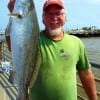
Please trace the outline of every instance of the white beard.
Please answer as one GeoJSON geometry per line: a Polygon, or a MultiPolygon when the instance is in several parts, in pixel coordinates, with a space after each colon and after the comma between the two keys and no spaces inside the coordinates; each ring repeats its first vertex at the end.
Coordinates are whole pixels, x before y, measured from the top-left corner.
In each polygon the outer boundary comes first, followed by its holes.
{"type": "Polygon", "coordinates": [[[57,28],[52,30],[53,29],[49,29],[49,33],[51,36],[58,35],[61,33],[62,29],[62,27],[57,28]]]}

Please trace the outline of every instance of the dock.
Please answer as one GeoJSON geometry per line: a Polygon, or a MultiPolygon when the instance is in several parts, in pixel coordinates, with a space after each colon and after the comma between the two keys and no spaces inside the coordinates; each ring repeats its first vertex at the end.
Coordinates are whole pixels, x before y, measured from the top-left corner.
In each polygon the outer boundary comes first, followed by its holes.
{"type": "MultiPolygon", "coordinates": [[[[4,73],[2,73],[0,69],[0,100],[16,100],[17,92],[17,85],[16,84],[12,84],[9,80],[9,76],[11,75],[4,73]]],[[[1,66],[0,68],[1,70],[1,66]]]]}
{"type": "Polygon", "coordinates": [[[78,37],[100,37],[100,31],[94,30],[71,30],[66,32],[70,34],[70,35],[74,35],[78,37]]]}

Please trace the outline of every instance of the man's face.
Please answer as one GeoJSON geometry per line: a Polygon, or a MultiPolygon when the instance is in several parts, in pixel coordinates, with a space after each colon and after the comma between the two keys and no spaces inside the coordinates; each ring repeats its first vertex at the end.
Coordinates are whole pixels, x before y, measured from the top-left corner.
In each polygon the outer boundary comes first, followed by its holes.
{"type": "Polygon", "coordinates": [[[48,7],[44,13],[43,18],[44,23],[47,30],[54,30],[60,28],[64,25],[66,19],[65,16],[66,18],[65,14],[65,10],[60,8],[59,6],[55,5],[52,5],[48,6],[48,7]]]}

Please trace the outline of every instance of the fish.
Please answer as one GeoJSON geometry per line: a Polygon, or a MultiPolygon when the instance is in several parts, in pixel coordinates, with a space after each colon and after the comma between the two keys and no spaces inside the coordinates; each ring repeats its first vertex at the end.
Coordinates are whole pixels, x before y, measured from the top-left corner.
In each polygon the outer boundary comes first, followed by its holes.
{"type": "Polygon", "coordinates": [[[39,45],[40,31],[37,16],[35,6],[34,0],[16,0],[15,3],[14,7],[13,12],[9,14],[11,18],[10,20],[12,24],[11,24],[10,28],[11,46],[12,58],[12,62],[16,72],[17,82],[18,89],[18,93],[16,99],[19,100],[28,100],[28,88],[35,83],[36,77],[38,73],[39,67],[40,56],[39,49],[39,45]]]}

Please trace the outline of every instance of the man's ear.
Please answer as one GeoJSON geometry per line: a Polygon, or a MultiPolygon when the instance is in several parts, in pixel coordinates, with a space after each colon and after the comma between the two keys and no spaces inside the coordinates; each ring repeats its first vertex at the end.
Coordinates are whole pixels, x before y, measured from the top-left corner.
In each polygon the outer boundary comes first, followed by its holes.
{"type": "Polygon", "coordinates": [[[66,23],[67,19],[66,12],[64,15],[64,18],[62,26],[66,23]]]}
{"type": "Polygon", "coordinates": [[[45,24],[44,17],[44,12],[42,15],[42,20],[43,24],[45,24]]]}

